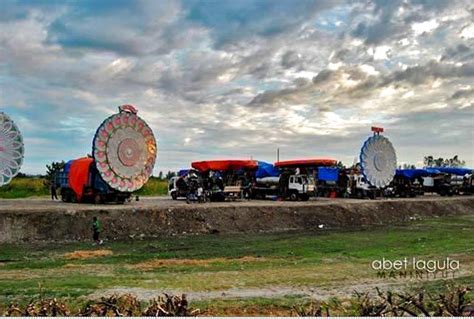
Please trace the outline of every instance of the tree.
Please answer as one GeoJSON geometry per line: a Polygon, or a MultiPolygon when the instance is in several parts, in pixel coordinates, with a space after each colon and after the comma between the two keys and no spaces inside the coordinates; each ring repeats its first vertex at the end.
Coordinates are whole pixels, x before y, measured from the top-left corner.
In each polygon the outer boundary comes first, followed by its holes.
{"type": "Polygon", "coordinates": [[[458,155],[454,155],[454,157],[445,159],[441,157],[435,159],[432,155],[430,155],[424,157],[424,163],[425,167],[462,167],[465,165],[465,161],[459,159],[458,155]]]}
{"type": "Polygon", "coordinates": [[[174,172],[168,171],[167,175],[166,173],[166,178],[167,180],[171,179],[171,178],[176,176],[176,173],[174,172]]]}
{"type": "Polygon", "coordinates": [[[49,185],[54,179],[57,173],[65,167],[65,162],[63,161],[59,162],[52,162],[49,166],[47,163],[46,168],[45,184],[49,185]]]}
{"type": "Polygon", "coordinates": [[[425,156],[424,159],[424,165],[427,167],[433,167],[434,165],[434,160],[433,156],[429,155],[431,156],[425,156]]]}
{"type": "Polygon", "coordinates": [[[163,178],[163,173],[164,172],[160,171],[158,177],[158,179],[162,180],[163,178]]]}

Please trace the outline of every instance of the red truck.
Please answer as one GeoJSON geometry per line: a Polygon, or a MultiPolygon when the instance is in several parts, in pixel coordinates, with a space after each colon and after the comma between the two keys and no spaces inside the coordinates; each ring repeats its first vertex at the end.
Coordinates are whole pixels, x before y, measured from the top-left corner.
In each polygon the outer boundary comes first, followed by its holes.
{"type": "Polygon", "coordinates": [[[68,161],[65,166],[56,176],[56,182],[60,189],[62,201],[67,202],[90,202],[98,204],[100,203],[111,202],[122,204],[131,197],[131,192],[123,192],[113,189],[103,180],[97,169],[93,158],[89,157],[84,157],[77,159],[68,161]]]}

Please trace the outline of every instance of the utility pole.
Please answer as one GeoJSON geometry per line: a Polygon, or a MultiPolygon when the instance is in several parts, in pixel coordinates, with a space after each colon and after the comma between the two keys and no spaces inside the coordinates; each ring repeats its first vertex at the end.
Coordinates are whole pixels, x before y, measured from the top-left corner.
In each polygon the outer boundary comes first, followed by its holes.
{"type": "Polygon", "coordinates": [[[280,154],[279,148],[277,148],[277,162],[279,162],[280,154]]]}

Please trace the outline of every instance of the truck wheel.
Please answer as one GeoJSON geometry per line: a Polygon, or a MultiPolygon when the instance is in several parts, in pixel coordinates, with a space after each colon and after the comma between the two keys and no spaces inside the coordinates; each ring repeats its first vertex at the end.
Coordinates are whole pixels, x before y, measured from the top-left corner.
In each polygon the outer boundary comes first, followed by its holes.
{"type": "Polygon", "coordinates": [[[177,196],[176,192],[172,192],[174,193],[171,193],[171,196],[173,200],[177,200],[177,196]]]}
{"type": "Polygon", "coordinates": [[[294,192],[290,194],[289,199],[292,201],[297,201],[298,199],[298,194],[294,192]]]}

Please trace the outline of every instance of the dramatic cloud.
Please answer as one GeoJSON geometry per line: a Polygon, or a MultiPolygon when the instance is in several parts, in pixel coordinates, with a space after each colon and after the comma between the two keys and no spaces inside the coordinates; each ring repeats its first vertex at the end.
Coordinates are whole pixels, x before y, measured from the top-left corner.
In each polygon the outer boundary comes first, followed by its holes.
{"type": "Polygon", "coordinates": [[[419,164],[424,155],[445,156],[458,155],[474,167],[474,7],[470,1],[267,1],[110,1],[4,1],[0,11],[0,109],[10,114],[24,134],[26,146],[25,173],[42,173],[47,162],[81,156],[91,152],[91,141],[96,128],[105,117],[116,112],[116,106],[127,103],[135,104],[157,135],[159,152],[155,172],[185,168],[193,160],[228,157],[253,158],[274,162],[277,147],[283,157],[332,156],[351,165],[372,125],[384,126],[388,137],[394,142],[400,162],[419,164]]]}

